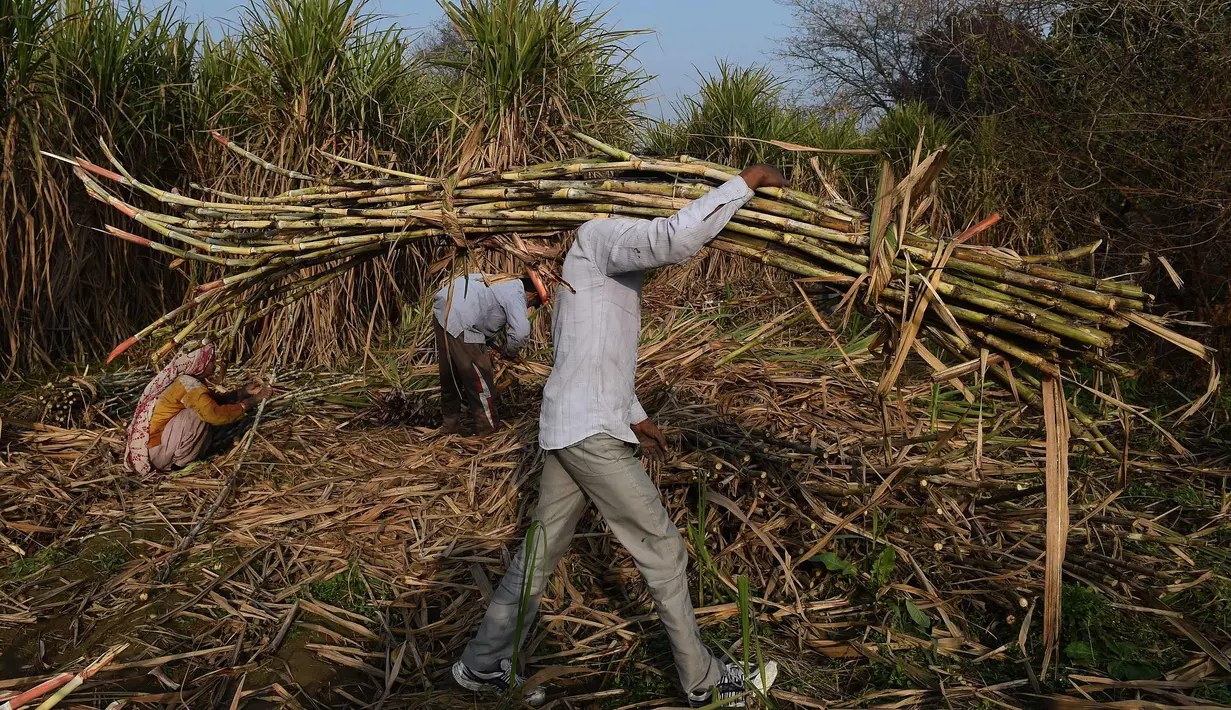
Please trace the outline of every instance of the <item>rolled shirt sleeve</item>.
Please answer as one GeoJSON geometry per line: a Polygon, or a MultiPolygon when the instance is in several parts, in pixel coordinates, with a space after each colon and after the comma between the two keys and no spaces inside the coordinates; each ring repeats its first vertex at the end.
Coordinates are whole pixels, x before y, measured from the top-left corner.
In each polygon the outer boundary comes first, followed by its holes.
{"type": "Polygon", "coordinates": [[[629,424],[638,424],[648,419],[648,415],[636,396],[634,396],[630,410],[629,424]]]}

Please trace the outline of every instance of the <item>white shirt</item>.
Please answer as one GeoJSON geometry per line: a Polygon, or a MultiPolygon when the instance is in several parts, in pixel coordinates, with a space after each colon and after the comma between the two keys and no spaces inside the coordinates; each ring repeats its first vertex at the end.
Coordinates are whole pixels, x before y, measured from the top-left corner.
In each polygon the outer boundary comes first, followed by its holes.
{"type": "Polygon", "coordinates": [[[433,311],[437,322],[451,335],[462,338],[465,343],[487,343],[507,327],[505,352],[511,356],[515,355],[530,335],[531,329],[527,314],[527,303],[523,284],[518,278],[488,287],[484,282],[482,274],[476,273],[456,278],[453,282],[452,300],[449,302],[449,284],[445,284],[435,295],[433,311]],[[448,324],[444,322],[448,305],[448,324]]]}
{"type": "Polygon", "coordinates": [[[547,450],[562,449],[601,432],[629,443],[638,443],[630,425],[648,418],[635,395],[635,376],[640,330],[640,294],[646,270],[685,261],[695,255],[723,229],[736,212],[754,196],[742,178],[735,177],[670,217],[650,220],[608,218],[592,220],[580,226],[576,240],[565,258],[562,277],[576,292],[562,286],[557,290],[553,316],[554,367],[544,389],[540,421],[540,445],[547,450]]]}

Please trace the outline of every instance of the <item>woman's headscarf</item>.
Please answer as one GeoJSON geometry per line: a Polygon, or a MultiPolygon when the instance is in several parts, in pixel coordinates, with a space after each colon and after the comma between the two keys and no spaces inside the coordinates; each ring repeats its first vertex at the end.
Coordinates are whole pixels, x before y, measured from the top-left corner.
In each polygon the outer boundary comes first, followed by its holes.
{"type": "Polygon", "coordinates": [[[211,344],[205,344],[199,348],[181,351],[158,373],[145,389],[138,403],[128,430],[124,464],[127,471],[145,475],[151,471],[149,456],[150,423],[156,404],[165,391],[182,375],[202,375],[215,357],[215,347],[211,344]]]}

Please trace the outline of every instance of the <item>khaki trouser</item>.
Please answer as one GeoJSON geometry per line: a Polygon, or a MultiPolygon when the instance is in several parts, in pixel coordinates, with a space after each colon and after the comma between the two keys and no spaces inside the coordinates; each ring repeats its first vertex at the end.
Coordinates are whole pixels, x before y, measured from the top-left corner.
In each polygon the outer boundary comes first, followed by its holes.
{"type": "Polygon", "coordinates": [[[492,361],[486,345],[467,343],[460,338],[448,334],[437,321],[434,326],[439,365],[443,425],[456,427],[460,422],[462,397],[466,399],[475,423],[475,434],[484,434],[493,431],[500,422],[498,411],[492,361]]]}
{"type": "Polygon", "coordinates": [[[666,629],[684,691],[710,688],[721,678],[722,666],[702,643],[688,591],[686,549],[679,532],[663,507],[658,491],[639,462],[634,446],[600,433],[564,449],[546,452],[534,525],[492,599],[476,637],[467,645],[462,658],[468,667],[482,672],[497,669],[501,660],[512,658],[513,648],[528,636],[549,576],[569,546],[577,524],[587,507],[587,498],[592,500],[620,543],[630,552],[649,588],[661,621],[666,629]],[[519,604],[527,585],[528,592],[519,641],[516,637],[519,604]],[[526,568],[526,558],[533,557],[532,575],[526,568]]]}

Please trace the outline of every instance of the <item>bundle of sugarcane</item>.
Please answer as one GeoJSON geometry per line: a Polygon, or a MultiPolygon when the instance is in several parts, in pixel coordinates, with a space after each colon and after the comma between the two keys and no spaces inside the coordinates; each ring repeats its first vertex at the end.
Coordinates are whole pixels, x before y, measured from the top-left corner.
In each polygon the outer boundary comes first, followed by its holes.
{"type": "MultiPolygon", "coordinates": [[[[191,336],[223,337],[327,285],[347,270],[396,249],[431,243],[503,251],[532,266],[560,257],[559,235],[591,219],[613,217],[664,218],[738,173],[734,168],[691,158],[643,159],[580,134],[574,135],[598,153],[562,162],[441,180],[329,156],[360,177],[326,178],[283,169],[215,133],[226,148],[276,174],[303,182],[306,186],[273,196],[246,196],[202,188],[199,200],[137,181],[103,145],[114,172],[82,159],[70,161],[93,197],[110,204],[160,237],[151,240],[109,225],[110,234],[176,256],[223,267],[224,277],[198,286],[186,301],[114,349],[112,357],[178,319],[183,324],[158,352],[163,353],[191,336]],[[125,185],[176,209],[163,212],[141,209],[104,187],[102,179],[125,185]]],[[[1037,258],[963,242],[996,221],[995,216],[948,240],[917,226],[933,200],[934,183],[944,159],[943,151],[916,162],[909,175],[896,182],[887,166],[870,217],[852,207],[831,189],[825,198],[783,188],[760,189],[711,245],[818,282],[845,285],[852,294],[866,286],[865,301],[888,314],[901,316],[901,328],[913,338],[926,321],[942,331],[955,351],[989,352],[1055,374],[1057,363],[1080,361],[1121,375],[1125,370],[1104,356],[1116,332],[1136,324],[1208,358],[1200,345],[1166,329],[1163,320],[1142,314],[1150,297],[1137,285],[1075,273],[1054,264],[1089,255],[1098,245],[1037,258]]]]}

